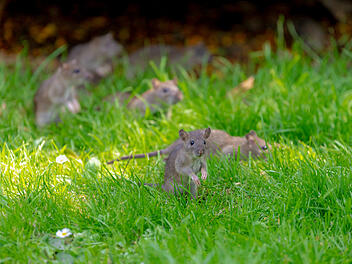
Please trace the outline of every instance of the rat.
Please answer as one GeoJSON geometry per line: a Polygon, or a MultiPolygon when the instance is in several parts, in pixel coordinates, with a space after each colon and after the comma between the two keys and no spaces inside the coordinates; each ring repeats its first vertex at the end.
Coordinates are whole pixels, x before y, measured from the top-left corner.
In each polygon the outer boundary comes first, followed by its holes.
{"type": "MultiPolygon", "coordinates": [[[[238,148],[240,148],[240,154],[239,158],[242,160],[248,159],[249,155],[253,158],[266,158],[266,154],[271,147],[271,145],[265,142],[265,140],[258,137],[255,131],[252,130],[243,137],[231,136],[227,132],[220,130],[213,130],[208,140],[210,142],[218,148],[211,148],[210,150],[211,154],[218,155],[228,155],[233,156],[234,153],[236,158],[238,154],[238,148]]],[[[151,152],[144,154],[137,154],[133,155],[123,156],[115,160],[109,161],[108,164],[111,164],[115,161],[119,161],[131,159],[135,159],[158,156],[159,155],[167,155],[182,142],[179,138],[172,144],[168,147],[164,149],[151,152]]],[[[194,130],[199,132],[200,130],[194,130]]]]}
{"type": "Polygon", "coordinates": [[[80,65],[84,67],[93,75],[92,82],[96,82],[110,74],[113,70],[113,59],[122,53],[123,49],[122,45],[117,42],[113,37],[112,32],[104,35],[96,37],[89,41],[89,42],[77,45],[71,49],[68,55],[68,60],[76,59],[80,65]]]}
{"type": "Polygon", "coordinates": [[[145,92],[139,96],[135,96],[131,97],[131,93],[125,92],[120,92],[114,95],[112,99],[118,99],[121,105],[130,98],[131,98],[126,107],[130,109],[135,109],[139,110],[144,115],[148,106],[151,113],[157,112],[157,110],[169,105],[175,104],[183,99],[183,95],[177,85],[177,80],[175,79],[163,82],[155,78],[152,81],[152,89],[145,92]]]}
{"type": "MultiPolygon", "coordinates": [[[[208,143],[209,145],[208,139],[211,133],[211,128],[206,128],[208,129],[188,132],[184,131],[183,129],[179,130],[179,134],[181,143],[176,146],[169,154],[166,160],[165,172],[164,177],[164,182],[160,187],[166,192],[175,194],[178,192],[182,193],[186,190],[190,190],[191,196],[192,199],[196,199],[198,186],[200,185],[200,181],[197,175],[201,171],[201,179],[206,181],[207,175],[207,168],[206,159],[209,150],[208,143]]],[[[151,186],[157,186],[159,185],[145,184],[151,186]]]]}
{"type": "Polygon", "coordinates": [[[138,70],[142,71],[146,69],[149,64],[149,61],[154,61],[158,66],[163,56],[167,56],[167,64],[173,67],[178,65],[187,70],[191,69],[198,65],[202,64],[203,62],[207,62],[211,59],[211,55],[204,43],[199,43],[191,46],[184,47],[180,47],[168,45],[155,45],[147,46],[136,51],[129,56],[129,68],[126,74],[128,78],[133,78],[138,70]]]}
{"type": "Polygon", "coordinates": [[[49,79],[45,80],[40,86],[35,95],[34,100],[36,124],[40,127],[55,121],[59,121],[59,112],[66,108],[74,114],[80,112],[80,105],[77,98],[76,89],[78,86],[83,84],[92,77],[90,73],[79,65],[75,59],[62,64],[49,79]]]}
{"type": "Polygon", "coordinates": [[[256,131],[252,130],[244,136],[246,137],[238,137],[232,136],[225,138],[221,138],[220,134],[216,135],[220,137],[216,139],[214,138],[214,142],[221,143],[221,150],[224,155],[228,155],[233,156],[231,155],[235,154],[236,159],[238,154],[238,149],[240,149],[240,160],[247,160],[250,156],[255,159],[261,158],[266,159],[268,151],[272,149],[272,146],[263,139],[257,136],[256,131]]]}

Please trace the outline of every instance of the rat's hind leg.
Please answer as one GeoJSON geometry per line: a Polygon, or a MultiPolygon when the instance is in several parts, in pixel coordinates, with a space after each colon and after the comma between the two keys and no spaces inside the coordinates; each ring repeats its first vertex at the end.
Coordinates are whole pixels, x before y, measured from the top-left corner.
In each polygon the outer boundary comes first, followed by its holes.
{"type": "Polygon", "coordinates": [[[198,188],[197,184],[196,184],[192,181],[191,180],[189,187],[190,189],[191,199],[197,199],[197,194],[198,188]]]}
{"type": "Polygon", "coordinates": [[[180,194],[182,195],[184,192],[184,187],[181,185],[177,183],[174,183],[166,182],[161,186],[164,191],[168,193],[171,193],[175,195],[180,194]]]}

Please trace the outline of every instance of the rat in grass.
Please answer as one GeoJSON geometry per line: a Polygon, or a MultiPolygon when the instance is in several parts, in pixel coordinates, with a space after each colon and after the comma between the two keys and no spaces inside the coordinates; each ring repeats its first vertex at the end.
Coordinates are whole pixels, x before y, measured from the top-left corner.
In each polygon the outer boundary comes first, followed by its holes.
{"type": "Polygon", "coordinates": [[[93,39],[86,43],[75,45],[70,51],[67,59],[70,60],[76,59],[78,63],[84,67],[91,73],[93,77],[91,81],[95,83],[104,77],[108,75],[113,72],[113,59],[115,58],[123,52],[123,48],[121,44],[114,40],[112,33],[107,33],[107,34],[93,38],[93,39]]]}
{"type": "Polygon", "coordinates": [[[76,60],[71,60],[61,65],[50,78],[42,82],[36,93],[34,98],[35,116],[37,126],[41,127],[52,122],[56,122],[59,121],[59,113],[63,112],[67,109],[72,113],[78,113],[80,110],[80,105],[77,96],[77,87],[90,80],[92,76],[86,69],[81,67],[76,60]]]}
{"type": "Polygon", "coordinates": [[[121,105],[127,102],[127,108],[131,109],[135,109],[144,115],[148,107],[152,114],[156,112],[161,109],[167,108],[169,106],[177,103],[183,99],[183,95],[180,89],[178,88],[176,79],[166,81],[162,82],[155,78],[152,81],[152,88],[148,90],[142,94],[138,96],[134,96],[129,92],[119,92],[113,95],[106,98],[106,100],[111,101],[118,100],[121,105]]]}
{"type": "MultiPolygon", "coordinates": [[[[271,149],[271,145],[269,144],[263,139],[257,136],[256,132],[252,130],[243,137],[233,136],[229,135],[227,132],[220,130],[212,130],[212,133],[207,140],[217,148],[210,148],[210,153],[214,155],[228,155],[232,156],[234,154],[237,159],[238,153],[238,149],[240,149],[239,157],[241,160],[245,160],[249,158],[249,154],[253,158],[265,158],[267,153],[271,149]]],[[[182,143],[182,139],[178,139],[172,144],[166,148],[159,150],[143,154],[136,154],[119,157],[118,159],[107,162],[111,164],[115,161],[119,161],[133,159],[137,159],[156,156],[161,155],[167,155],[172,152],[172,150],[182,143]]],[[[196,130],[192,132],[198,132],[203,130],[196,130]]]]}
{"type": "Polygon", "coordinates": [[[126,73],[127,78],[131,79],[135,76],[138,71],[144,71],[148,66],[150,61],[152,61],[159,65],[163,56],[167,57],[167,64],[172,67],[177,68],[179,66],[187,70],[191,70],[198,65],[200,65],[204,62],[209,62],[212,57],[209,51],[206,46],[202,43],[197,44],[185,47],[180,47],[169,45],[164,45],[160,44],[147,46],[140,49],[129,55],[129,65],[128,69],[126,73]]]}
{"type": "Polygon", "coordinates": [[[144,184],[153,187],[161,187],[162,190],[168,193],[175,194],[182,193],[190,193],[192,199],[196,199],[198,187],[200,185],[200,181],[197,175],[200,171],[202,180],[206,180],[207,176],[207,169],[206,158],[210,149],[214,147],[208,141],[209,137],[211,134],[211,128],[206,128],[208,129],[187,132],[182,129],[179,131],[179,135],[181,143],[174,147],[170,152],[166,160],[164,179],[163,184],[144,184]]]}

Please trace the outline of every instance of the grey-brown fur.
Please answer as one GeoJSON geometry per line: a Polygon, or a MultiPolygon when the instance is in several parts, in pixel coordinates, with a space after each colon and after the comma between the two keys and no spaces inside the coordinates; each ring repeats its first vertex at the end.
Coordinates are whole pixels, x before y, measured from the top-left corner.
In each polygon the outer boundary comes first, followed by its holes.
{"type": "MultiPolygon", "coordinates": [[[[238,137],[230,135],[224,131],[220,130],[213,130],[208,140],[212,145],[217,147],[216,148],[212,147],[210,150],[211,154],[215,155],[219,153],[226,155],[231,155],[235,154],[236,158],[240,147],[240,159],[243,160],[247,159],[250,154],[252,158],[265,158],[267,153],[268,149],[271,149],[271,145],[267,143],[262,139],[257,136],[256,132],[252,130],[244,137],[238,137]]],[[[152,157],[160,155],[166,155],[170,153],[176,146],[180,145],[181,141],[182,140],[178,139],[172,144],[168,147],[164,149],[152,152],[145,154],[139,154],[124,156],[116,159],[116,161],[131,159],[135,159],[148,157],[152,157]]],[[[113,163],[115,160],[113,160],[108,163],[109,164],[113,163]]],[[[203,131],[201,130],[194,130],[197,131],[203,131]]]]}
{"type": "Polygon", "coordinates": [[[127,77],[130,78],[134,77],[134,76],[138,70],[143,71],[148,66],[150,61],[154,61],[159,66],[162,57],[166,55],[168,64],[173,67],[176,66],[180,66],[188,70],[189,70],[202,63],[209,60],[211,56],[207,48],[203,43],[200,43],[195,45],[186,47],[181,47],[165,45],[153,45],[145,47],[133,53],[129,56],[129,68],[127,73],[127,77]]]}
{"type": "MultiPolygon", "coordinates": [[[[162,82],[157,79],[152,79],[152,89],[145,92],[141,95],[132,97],[126,106],[130,109],[135,109],[139,110],[143,114],[145,114],[146,109],[149,108],[150,112],[154,113],[161,109],[176,103],[183,99],[183,95],[177,85],[177,80],[175,79],[163,82],[162,82]]],[[[111,99],[118,99],[121,104],[122,104],[131,97],[131,93],[118,93],[111,99]]]]}
{"type": "Polygon", "coordinates": [[[176,146],[170,153],[166,161],[164,180],[164,182],[161,187],[166,192],[175,194],[175,192],[183,193],[184,190],[190,190],[193,199],[197,197],[197,191],[200,181],[197,175],[200,171],[204,181],[207,177],[207,170],[206,159],[209,150],[207,141],[211,133],[211,128],[206,128],[208,129],[188,132],[181,129],[179,132],[180,139],[182,143],[176,146]]]}
{"type": "Polygon", "coordinates": [[[49,123],[54,122],[59,120],[59,112],[65,110],[66,107],[70,112],[75,113],[80,112],[80,105],[77,98],[76,92],[76,88],[80,85],[89,80],[91,76],[88,71],[78,65],[77,60],[73,60],[61,65],[51,77],[43,82],[35,94],[34,100],[36,124],[39,126],[43,126],[49,123]]]}
{"type": "Polygon", "coordinates": [[[108,32],[108,34],[93,38],[92,40],[86,43],[80,44],[76,46],[71,49],[68,56],[68,60],[76,59],[80,65],[84,67],[94,76],[93,81],[97,81],[102,78],[105,77],[113,71],[113,59],[122,53],[123,49],[122,45],[115,41],[112,34],[108,32]]]}

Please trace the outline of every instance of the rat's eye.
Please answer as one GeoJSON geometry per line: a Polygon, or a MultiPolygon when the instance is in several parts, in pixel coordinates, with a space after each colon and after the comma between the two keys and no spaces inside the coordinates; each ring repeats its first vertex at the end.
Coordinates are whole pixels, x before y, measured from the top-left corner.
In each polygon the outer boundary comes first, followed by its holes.
{"type": "Polygon", "coordinates": [[[194,145],[194,140],[191,140],[190,144],[193,145],[194,145]]]}
{"type": "Polygon", "coordinates": [[[206,145],[206,141],[204,139],[204,145],[206,145]]]}
{"type": "Polygon", "coordinates": [[[168,92],[168,88],[164,88],[162,89],[163,93],[167,93],[168,92]]]}
{"type": "Polygon", "coordinates": [[[80,69],[74,69],[73,72],[74,73],[76,74],[80,72],[80,69]]]}
{"type": "Polygon", "coordinates": [[[267,150],[267,146],[266,145],[261,147],[263,151],[264,150],[267,150]]]}

